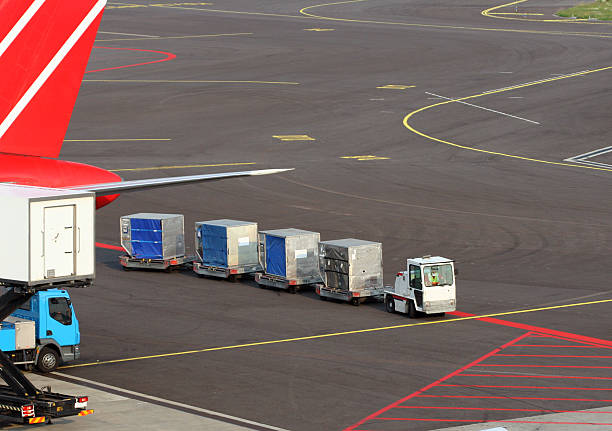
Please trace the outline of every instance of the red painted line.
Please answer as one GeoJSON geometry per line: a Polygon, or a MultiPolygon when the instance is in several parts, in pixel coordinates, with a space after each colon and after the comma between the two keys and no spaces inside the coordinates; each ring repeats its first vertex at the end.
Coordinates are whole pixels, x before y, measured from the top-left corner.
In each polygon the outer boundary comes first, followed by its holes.
{"type": "Polygon", "coordinates": [[[114,250],[123,251],[125,250],[123,248],[119,246],[102,243],[96,242],[95,245],[96,247],[114,250]]]}
{"type": "Polygon", "coordinates": [[[479,366],[502,367],[546,367],[551,368],[549,367],[558,368],[579,368],[600,369],[608,369],[612,368],[611,366],[586,366],[564,365],[524,365],[518,364],[520,365],[514,364],[476,364],[473,366],[479,366]]]}
{"type": "Polygon", "coordinates": [[[520,347],[536,347],[557,348],[604,348],[604,347],[588,345],[555,345],[533,344],[516,344],[513,346],[520,347]]]}
{"type": "Polygon", "coordinates": [[[394,418],[380,417],[376,419],[383,420],[408,421],[413,421],[456,422],[475,422],[480,423],[489,422],[512,423],[530,423],[537,424],[578,425],[582,425],[605,426],[612,425],[612,423],[604,423],[582,422],[564,422],[546,421],[502,420],[493,420],[461,419],[443,419],[421,418],[394,418]]]}
{"type": "Polygon", "coordinates": [[[604,377],[582,376],[563,376],[555,375],[557,376],[549,375],[518,375],[496,374],[459,374],[458,377],[466,376],[473,377],[499,377],[522,378],[532,378],[545,379],[549,378],[562,379],[585,379],[608,380],[612,380],[612,377],[604,377]]]}
{"type": "Polygon", "coordinates": [[[523,339],[531,333],[528,332],[510,341],[475,360],[461,368],[409,395],[371,414],[353,425],[348,427],[343,431],[355,431],[355,429],[364,423],[393,408],[414,397],[416,397],[433,387],[453,377],[467,369],[492,356],[507,347],[523,339]]]}
{"type": "Polygon", "coordinates": [[[605,399],[601,400],[597,399],[587,399],[565,398],[538,397],[534,397],[498,396],[475,396],[453,395],[435,395],[423,394],[421,395],[417,395],[417,397],[428,398],[464,398],[469,399],[473,398],[484,399],[493,399],[516,400],[543,400],[566,401],[575,401],[598,402],[612,402],[612,399],[605,399]]]}
{"type": "Polygon", "coordinates": [[[497,354],[494,356],[515,357],[536,357],[559,358],[605,358],[607,359],[612,358],[612,356],[587,355],[546,355],[524,354],[497,354]]]}
{"type": "MultiPolygon", "coordinates": [[[[579,335],[561,331],[554,330],[546,328],[498,319],[494,318],[483,317],[475,319],[504,326],[507,326],[531,331],[535,331],[551,336],[558,336],[575,341],[579,341],[587,343],[608,346],[612,349],[612,341],[579,335]]],[[[474,314],[457,311],[448,313],[446,314],[462,317],[472,317],[477,316],[474,314]]]]}
{"type": "Polygon", "coordinates": [[[536,412],[559,413],[570,413],[593,414],[612,414],[612,411],[608,412],[602,411],[596,411],[564,410],[535,409],[521,409],[499,408],[466,407],[433,406],[399,406],[396,408],[415,409],[430,409],[453,410],[468,410],[491,411],[506,411],[529,412],[536,412]]]}
{"type": "Polygon", "coordinates": [[[133,51],[146,52],[166,55],[165,58],[145,62],[126,65],[112,67],[108,68],[87,71],[84,73],[92,73],[119,69],[139,66],[157,63],[169,61],[175,59],[176,55],[168,52],[151,50],[130,48],[104,47],[99,47],[93,47],[98,49],[119,50],[126,50],[133,51]]]}
{"type": "Polygon", "coordinates": [[[533,386],[499,385],[470,385],[448,384],[441,384],[437,386],[446,387],[464,387],[495,388],[513,388],[536,389],[540,389],[563,390],[582,390],[605,391],[612,391],[612,388],[590,388],[568,387],[559,387],[537,386],[533,386]]]}

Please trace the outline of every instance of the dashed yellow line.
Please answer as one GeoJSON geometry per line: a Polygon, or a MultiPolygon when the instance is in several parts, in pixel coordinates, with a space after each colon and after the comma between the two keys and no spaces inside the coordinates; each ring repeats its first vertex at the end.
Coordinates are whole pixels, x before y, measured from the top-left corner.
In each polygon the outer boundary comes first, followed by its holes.
{"type": "Polygon", "coordinates": [[[110,170],[110,172],[135,171],[147,171],[156,170],[179,169],[211,167],[236,166],[249,165],[253,165],[257,162],[239,162],[237,163],[208,164],[188,165],[166,166],[149,167],[141,168],[126,168],[110,170]]]}
{"type": "Polygon", "coordinates": [[[448,104],[513,90],[561,80],[575,77],[587,75],[608,70],[612,70],[612,66],[609,66],[570,74],[512,86],[465,97],[441,102],[426,106],[411,112],[404,117],[403,123],[406,128],[418,135],[430,140],[463,149],[494,155],[506,157],[539,163],[561,166],[565,166],[578,168],[612,172],[612,169],[553,161],[544,160],[521,156],[499,152],[476,148],[462,145],[430,136],[416,129],[409,124],[409,120],[417,114],[426,110],[448,104]]]}
{"type": "Polygon", "coordinates": [[[198,35],[176,36],[153,36],[133,38],[126,38],[106,39],[96,40],[96,42],[102,42],[123,41],[146,40],[156,40],[179,39],[204,38],[218,37],[229,36],[233,36],[252,35],[255,33],[225,33],[223,34],[210,34],[198,35]]]}
{"type": "Polygon", "coordinates": [[[244,348],[284,343],[328,338],[340,336],[376,332],[409,327],[442,324],[448,324],[463,321],[519,314],[542,311],[597,304],[608,303],[612,302],[612,299],[603,300],[536,308],[514,311],[489,314],[455,318],[443,320],[437,320],[381,327],[356,330],[299,337],[265,341],[218,347],[205,348],[186,351],[144,356],[79,364],[70,365],[59,367],[59,369],[78,368],[99,365],[129,362],[141,360],[172,357],[193,354],[209,352],[244,348]]]}

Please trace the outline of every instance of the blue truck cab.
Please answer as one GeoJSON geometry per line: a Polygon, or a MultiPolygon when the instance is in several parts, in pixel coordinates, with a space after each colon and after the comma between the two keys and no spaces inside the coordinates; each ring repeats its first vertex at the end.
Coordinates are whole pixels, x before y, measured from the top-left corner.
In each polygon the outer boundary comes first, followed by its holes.
{"type": "Polygon", "coordinates": [[[80,355],[79,345],[80,341],[79,325],[68,293],[64,290],[52,289],[45,291],[39,291],[8,318],[0,324],[0,349],[15,363],[30,368],[35,365],[41,372],[50,372],[57,368],[58,364],[78,359],[80,355]]]}

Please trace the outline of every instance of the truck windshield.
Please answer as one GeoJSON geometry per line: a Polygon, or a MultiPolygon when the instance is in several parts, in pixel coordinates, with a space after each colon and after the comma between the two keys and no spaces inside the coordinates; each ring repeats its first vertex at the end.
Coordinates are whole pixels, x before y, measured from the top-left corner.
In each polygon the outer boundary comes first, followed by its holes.
{"type": "Polygon", "coordinates": [[[440,265],[435,265],[425,266],[423,269],[424,280],[425,286],[429,287],[433,286],[452,285],[453,283],[453,272],[452,265],[448,264],[442,264],[440,265]]]}
{"type": "Polygon", "coordinates": [[[50,317],[64,325],[72,325],[72,312],[67,298],[61,297],[57,297],[55,298],[49,298],[49,311],[50,317]]]}

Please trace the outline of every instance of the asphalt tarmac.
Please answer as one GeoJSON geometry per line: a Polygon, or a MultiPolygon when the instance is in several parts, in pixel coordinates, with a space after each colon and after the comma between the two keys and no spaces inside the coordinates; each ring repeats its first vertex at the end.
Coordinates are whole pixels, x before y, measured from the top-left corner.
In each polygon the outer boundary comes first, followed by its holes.
{"type": "MultiPolygon", "coordinates": [[[[61,369],[63,374],[200,408],[199,415],[257,429],[320,430],[424,430],[501,420],[512,431],[512,420],[561,411],[599,409],[612,405],[609,380],[612,367],[610,289],[612,153],[605,152],[587,160],[598,165],[564,161],[611,145],[612,23],[558,21],[553,12],[573,4],[567,0],[531,0],[484,12],[499,5],[486,0],[462,1],[361,0],[318,5],[302,0],[214,0],[210,2],[163,3],[136,1],[108,4],[60,157],[113,170],[126,179],[133,179],[264,168],[296,168],[284,174],[130,193],[97,212],[97,241],[119,245],[119,216],[140,212],[183,213],[189,246],[194,221],[224,218],[258,221],[260,230],[293,227],[321,232],[321,239],[359,238],[383,243],[386,284],[391,284],[407,258],[430,254],[456,259],[458,307],[462,314],[414,319],[386,313],[382,303],[352,305],[320,300],[308,289],[295,295],[256,287],[252,281],[234,283],[197,277],[188,271],[171,273],[121,271],[117,250],[98,248],[96,287],[71,292],[81,326],[81,366],[61,369]],[[493,314],[495,319],[476,320],[472,317],[493,314]],[[300,139],[277,136],[305,135],[300,139]]],[[[594,429],[584,420],[574,420],[573,429],[594,429]]],[[[612,429],[611,419],[596,427],[612,429]]]]}

